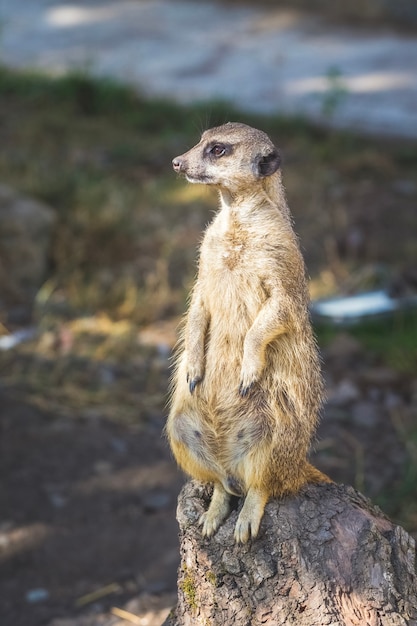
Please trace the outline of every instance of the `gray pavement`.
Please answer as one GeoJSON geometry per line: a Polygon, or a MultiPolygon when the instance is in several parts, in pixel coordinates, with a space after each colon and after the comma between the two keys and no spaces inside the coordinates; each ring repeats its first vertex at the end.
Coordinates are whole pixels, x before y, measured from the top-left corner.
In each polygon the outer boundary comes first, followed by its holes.
{"type": "Polygon", "coordinates": [[[388,31],[355,30],[333,25],[296,12],[258,6],[223,5],[208,1],[164,0],[87,0],[83,1],[35,0],[0,0],[0,62],[14,68],[38,68],[54,74],[61,74],[71,69],[85,70],[93,74],[110,76],[134,86],[146,94],[171,97],[182,102],[210,99],[226,99],[243,109],[260,112],[296,112],[325,123],[372,133],[417,138],[417,37],[388,31]]]}

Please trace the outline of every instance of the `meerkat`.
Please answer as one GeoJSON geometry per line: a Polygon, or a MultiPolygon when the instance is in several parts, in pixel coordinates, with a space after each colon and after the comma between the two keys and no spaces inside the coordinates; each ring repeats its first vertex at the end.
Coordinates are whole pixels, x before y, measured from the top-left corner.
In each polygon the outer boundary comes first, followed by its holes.
{"type": "Polygon", "coordinates": [[[190,182],[211,185],[219,191],[220,209],[206,231],[201,244],[198,271],[173,372],[170,408],[166,429],[171,448],[180,467],[190,476],[200,481],[215,484],[210,505],[199,521],[204,536],[211,536],[230,512],[231,496],[243,497],[244,501],[235,528],[235,541],[244,543],[257,536],[267,499],[295,493],[306,483],[331,480],[308,462],[307,455],[317,424],[323,389],[318,352],[309,317],[309,299],[304,264],[281,182],[280,153],[266,134],[244,124],[230,123],[206,131],[197,145],[184,154],[173,159],[173,168],[190,182]]]}

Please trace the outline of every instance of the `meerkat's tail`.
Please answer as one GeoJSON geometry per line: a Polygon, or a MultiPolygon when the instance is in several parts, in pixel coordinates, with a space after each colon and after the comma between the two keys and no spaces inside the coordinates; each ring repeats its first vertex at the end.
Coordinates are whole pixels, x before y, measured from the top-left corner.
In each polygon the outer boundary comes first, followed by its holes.
{"type": "Polygon", "coordinates": [[[305,482],[308,483],[322,483],[320,482],[332,483],[334,482],[325,474],[309,463],[307,463],[305,470],[305,482]]]}

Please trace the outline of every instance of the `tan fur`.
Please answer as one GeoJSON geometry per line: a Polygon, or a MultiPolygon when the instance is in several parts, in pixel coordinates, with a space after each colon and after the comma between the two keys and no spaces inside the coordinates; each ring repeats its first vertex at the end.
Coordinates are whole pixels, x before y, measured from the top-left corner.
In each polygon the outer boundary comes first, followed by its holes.
{"type": "Polygon", "coordinates": [[[198,276],[194,287],[173,377],[171,408],[167,424],[167,434],[176,460],[186,473],[202,482],[214,482],[214,493],[209,509],[200,519],[204,534],[212,535],[228,513],[230,493],[246,497],[235,530],[236,541],[244,542],[257,534],[266,502],[271,497],[297,492],[305,483],[330,480],[307,462],[308,449],[315,430],[322,398],[322,382],[319,359],[308,315],[308,295],[303,261],[286,202],[279,167],[279,154],[265,133],[242,124],[229,123],[205,132],[199,144],[173,161],[174,169],[184,174],[189,181],[215,185],[220,192],[221,208],[207,229],[201,246],[198,276]]]}

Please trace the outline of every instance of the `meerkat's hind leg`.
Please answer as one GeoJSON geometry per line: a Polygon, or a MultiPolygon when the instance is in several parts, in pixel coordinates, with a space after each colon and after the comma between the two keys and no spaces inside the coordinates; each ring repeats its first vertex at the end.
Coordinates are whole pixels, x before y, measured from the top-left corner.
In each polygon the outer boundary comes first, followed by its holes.
{"type": "Polygon", "coordinates": [[[260,490],[254,488],[250,488],[247,494],[236,524],[234,536],[237,543],[246,543],[250,538],[255,538],[258,534],[260,523],[264,513],[264,509],[268,498],[267,494],[260,490]]]}
{"type": "Polygon", "coordinates": [[[199,523],[202,527],[202,534],[209,537],[214,534],[224,519],[226,518],[230,511],[230,495],[228,494],[220,483],[215,483],[212,498],[208,510],[202,514],[199,520],[199,523]]]}

